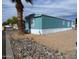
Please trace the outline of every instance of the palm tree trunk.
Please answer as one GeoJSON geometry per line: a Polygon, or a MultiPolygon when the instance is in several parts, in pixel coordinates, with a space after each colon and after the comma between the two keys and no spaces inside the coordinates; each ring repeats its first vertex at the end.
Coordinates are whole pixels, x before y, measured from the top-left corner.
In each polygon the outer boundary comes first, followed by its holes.
{"type": "MultiPolygon", "coordinates": [[[[24,33],[24,28],[23,15],[23,6],[21,2],[20,3],[16,3],[17,15],[18,21],[18,25],[19,33],[24,33]]],[[[20,1],[21,0],[19,0],[19,1],[20,1]]]]}
{"type": "Polygon", "coordinates": [[[18,28],[20,33],[24,33],[24,27],[23,16],[23,12],[17,12],[18,16],[18,28]]]}

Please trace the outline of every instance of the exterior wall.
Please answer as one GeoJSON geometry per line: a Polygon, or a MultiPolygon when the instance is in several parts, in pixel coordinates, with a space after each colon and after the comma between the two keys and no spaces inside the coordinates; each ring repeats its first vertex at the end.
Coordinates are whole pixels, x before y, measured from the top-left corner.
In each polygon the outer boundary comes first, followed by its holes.
{"type": "MultiPolygon", "coordinates": [[[[41,15],[34,17],[32,21],[31,22],[31,30],[29,27],[29,21],[26,21],[25,24],[26,28],[24,29],[27,30],[27,29],[31,31],[31,34],[45,34],[57,32],[68,30],[73,29],[71,28],[72,26],[72,22],[71,21],[67,21],[59,18],[46,16],[43,15],[39,16],[41,15]]],[[[29,19],[28,18],[28,20],[29,20],[29,19]]]]}
{"type": "Polygon", "coordinates": [[[42,23],[42,29],[43,29],[56,28],[67,28],[71,27],[71,22],[69,21],[61,20],[63,19],[53,17],[43,16],[42,23]],[[70,23],[69,25],[68,27],[68,23],[70,23]]]}
{"type": "Polygon", "coordinates": [[[25,31],[28,32],[30,31],[29,24],[29,19],[27,17],[25,20],[25,31]]]}
{"type": "Polygon", "coordinates": [[[31,24],[31,29],[42,29],[42,17],[38,17],[36,18],[34,17],[31,24]]]}

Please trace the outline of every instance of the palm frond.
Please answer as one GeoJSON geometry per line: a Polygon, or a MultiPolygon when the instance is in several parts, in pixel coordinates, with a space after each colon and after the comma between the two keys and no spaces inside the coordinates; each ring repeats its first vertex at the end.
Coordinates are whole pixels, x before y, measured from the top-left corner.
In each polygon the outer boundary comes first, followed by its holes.
{"type": "Polygon", "coordinates": [[[32,1],[33,0],[25,0],[25,1],[30,3],[33,4],[32,1]]]}
{"type": "Polygon", "coordinates": [[[16,0],[11,0],[12,2],[16,2],[16,0]]]}

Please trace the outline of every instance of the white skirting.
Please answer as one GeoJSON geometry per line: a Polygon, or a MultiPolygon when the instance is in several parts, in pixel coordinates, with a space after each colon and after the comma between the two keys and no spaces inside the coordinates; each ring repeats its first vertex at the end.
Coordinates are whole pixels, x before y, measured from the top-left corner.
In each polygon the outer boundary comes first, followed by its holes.
{"type": "Polygon", "coordinates": [[[31,34],[42,34],[42,29],[31,29],[31,34]]]}
{"type": "Polygon", "coordinates": [[[31,34],[45,34],[58,32],[64,31],[72,29],[73,28],[57,28],[53,29],[31,29],[31,34]]]}

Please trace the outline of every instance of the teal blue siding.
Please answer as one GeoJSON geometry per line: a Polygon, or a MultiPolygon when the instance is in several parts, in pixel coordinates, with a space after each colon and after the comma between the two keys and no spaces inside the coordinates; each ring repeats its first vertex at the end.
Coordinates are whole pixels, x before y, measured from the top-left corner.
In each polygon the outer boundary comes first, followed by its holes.
{"type": "Polygon", "coordinates": [[[70,20],[70,27],[72,27],[72,22],[70,20]]]}
{"type": "Polygon", "coordinates": [[[69,21],[62,19],[54,17],[47,16],[43,15],[37,15],[34,17],[33,18],[31,21],[31,28],[29,28],[29,24],[30,20],[28,19],[29,18],[25,19],[25,30],[28,31],[31,29],[45,29],[58,28],[70,28],[72,25],[71,21],[69,21]],[[68,24],[69,22],[69,26],[68,24]]]}
{"type": "Polygon", "coordinates": [[[43,29],[54,28],[67,28],[71,27],[71,23],[72,22],[68,21],[58,18],[45,16],[42,16],[42,27],[43,29]],[[68,27],[68,22],[70,22],[70,25],[68,27]],[[64,25],[63,23],[64,20],[64,25]]]}
{"type": "Polygon", "coordinates": [[[56,18],[47,17],[43,16],[43,21],[42,19],[43,26],[42,24],[43,28],[42,26],[43,29],[52,28],[58,28],[62,27],[62,23],[61,25],[62,20],[54,19],[56,18]]]}
{"type": "Polygon", "coordinates": [[[37,17],[39,18],[33,18],[31,26],[32,29],[42,29],[42,17],[37,17]]]}

